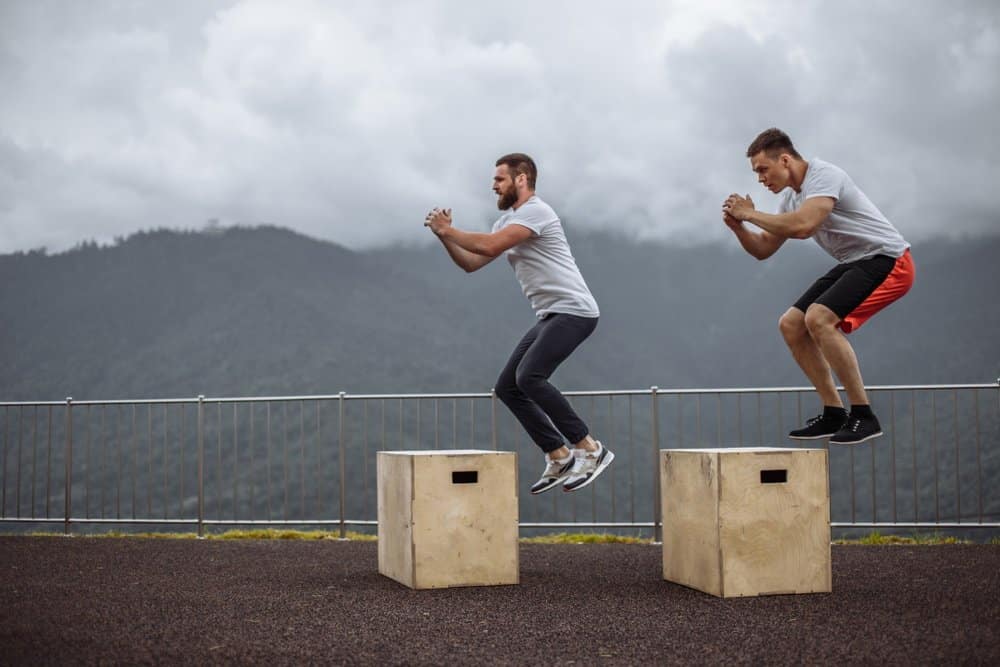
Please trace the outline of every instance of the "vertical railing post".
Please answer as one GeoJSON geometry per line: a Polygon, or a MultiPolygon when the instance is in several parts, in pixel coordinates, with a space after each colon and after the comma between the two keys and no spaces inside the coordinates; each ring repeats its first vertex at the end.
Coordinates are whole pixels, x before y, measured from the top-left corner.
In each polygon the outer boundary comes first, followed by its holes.
{"type": "Polygon", "coordinates": [[[654,543],[662,543],[662,523],[660,477],[660,454],[658,404],[658,386],[651,386],[652,428],[651,438],[654,460],[654,464],[652,468],[654,475],[653,485],[654,493],[653,503],[654,543]]]}
{"type": "Polygon", "coordinates": [[[198,402],[197,420],[198,478],[197,513],[197,534],[199,538],[204,537],[204,399],[204,395],[198,395],[198,402]]]}
{"type": "Polygon", "coordinates": [[[495,452],[498,447],[497,420],[496,405],[496,392],[495,388],[491,388],[491,436],[492,448],[495,452]]]}
{"type": "Polygon", "coordinates": [[[72,397],[66,397],[66,451],[65,474],[65,496],[64,519],[64,534],[69,535],[71,534],[70,524],[72,507],[72,443],[73,439],[72,434],[72,397]]]}
{"type": "Polygon", "coordinates": [[[339,434],[339,465],[340,489],[339,518],[340,522],[339,535],[340,539],[346,539],[345,509],[346,497],[346,492],[345,488],[346,482],[345,447],[345,427],[344,423],[345,415],[345,392],[339,392],[339,416],[338,420],[339,434]]]}

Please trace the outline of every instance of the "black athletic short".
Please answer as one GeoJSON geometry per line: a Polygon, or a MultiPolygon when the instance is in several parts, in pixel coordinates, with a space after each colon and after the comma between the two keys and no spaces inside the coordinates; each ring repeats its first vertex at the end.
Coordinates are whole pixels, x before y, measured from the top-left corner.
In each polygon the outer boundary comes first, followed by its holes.
{"type": "Polygon", "coordinates": [[[804,294],[795,302],[794,307],[804,312],[813,303],[818,303],[827,307],[842,319],[846,317],[859,306],[885,281],[896,265],[896,258],[884,255],[877,255],[870,258],[837,265],[826,274],[814,282],[804,294]]]}

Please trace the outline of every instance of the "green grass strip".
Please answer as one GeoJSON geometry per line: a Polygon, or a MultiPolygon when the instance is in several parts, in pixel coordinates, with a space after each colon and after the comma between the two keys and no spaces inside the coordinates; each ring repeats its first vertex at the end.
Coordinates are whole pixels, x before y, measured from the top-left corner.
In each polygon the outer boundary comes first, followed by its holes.
{"type": "Polygon", "coordinates": [[[626,536],[607,534],[585,533],[559,533],[549,535],[521,538],[521,543],[544,544],[652,544],[652,539],[626,536]]]}
{"type": "Polygon", "coordinates": [[[916,533],[911,536],[889,535],[884,535],[876,531],[860,538],[854,539],[835,540],[833,544],[856,545],[929,545],[973,544],[974,542],[950,536],[946,536],[939,533],[921,534],[916,533]]]}

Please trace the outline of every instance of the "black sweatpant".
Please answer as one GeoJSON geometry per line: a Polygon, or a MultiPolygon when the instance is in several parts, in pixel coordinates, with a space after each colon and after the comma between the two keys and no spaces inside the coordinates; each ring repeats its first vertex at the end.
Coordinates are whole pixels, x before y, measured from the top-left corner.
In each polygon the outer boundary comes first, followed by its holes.
{"type": "Polygon", "coordinates": [[[496,382],[496,394],[517,418],[534,442],[546,453],[553,451],[564,445],[563,437],[571,444],[583,440],[589,433],[588,427],[576,413],[562,394],[547,380],[556,369],[596,328],[598,319],[554,312],[542,318],[525,335],[514,350],[496,382]]]}

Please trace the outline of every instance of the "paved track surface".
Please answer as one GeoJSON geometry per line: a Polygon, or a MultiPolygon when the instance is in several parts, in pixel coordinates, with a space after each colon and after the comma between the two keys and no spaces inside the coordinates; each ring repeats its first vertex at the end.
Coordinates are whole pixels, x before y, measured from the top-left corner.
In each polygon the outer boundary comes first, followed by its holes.
{"type": "Polygon", "coordinates": [[[0,537],[0,664],[452,664],[538,665],[776,663],[1000,664],[1000,546],[833,547],[834,594],[719,599],[661,580],[659,547],[644,545],[521,545],[521,585],[415,591],[377,574],[377,546],[371,542],[307,541],[249,541],[0,537]]]}

